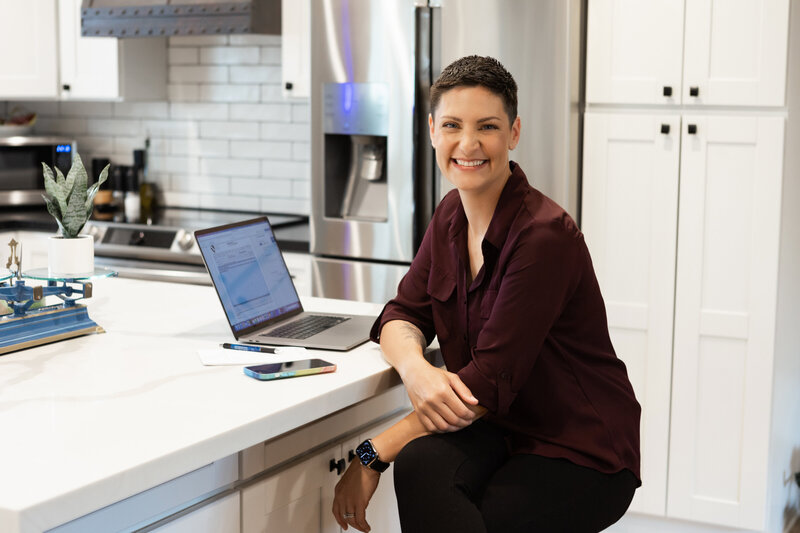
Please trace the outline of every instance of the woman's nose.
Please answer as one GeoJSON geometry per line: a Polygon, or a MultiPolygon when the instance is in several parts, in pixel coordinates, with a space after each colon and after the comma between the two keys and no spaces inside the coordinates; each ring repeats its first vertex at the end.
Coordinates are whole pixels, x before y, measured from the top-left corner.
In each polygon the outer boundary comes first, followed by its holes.
{"type": "Polygon", "coordinates": [[[475,149],[479,146],[479,139],[476,131],[465,129],[462,132],[461,137],[459,141],[460,147],[463,151],[468,152],[475,149]]]}

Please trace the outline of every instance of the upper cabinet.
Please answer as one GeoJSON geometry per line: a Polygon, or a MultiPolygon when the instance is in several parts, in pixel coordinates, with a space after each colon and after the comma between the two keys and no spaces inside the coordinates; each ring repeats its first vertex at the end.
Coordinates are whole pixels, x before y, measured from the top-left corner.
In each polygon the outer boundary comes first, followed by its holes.
{"type": "Polygon", "coordinates": [[[785,96],[789,0],[653,0],[646,2],[634,0],[591,0],[588,13],[586,100],[591,103],[771,106],[784,106],[785,96]]]}
{"type": "Polygon", "coordinates": [[[3,0],[0,4],[0,17],[4,22],[0,38],[0,97],[53,98],[57,96],[57,77],[56,16],[56,0],[3,0]]]}
{"type": "Polygon", "coordinates": [[[167,55],[166,38],[150,38],[119,40],[114,38],[81,37],[80,16],[81,0],[3,0],[0,4],[0,18],[8,23],[0,35],[0,49],[5,50],[0,56],[0,99],[48,98],[106,100],[165,100],[167,93],[167,55]]]}
{"type": "Polygon", "coordinates": [[[282,89],[284,98],[310,98],[310,0],[283,0],[281,8],[282,18],[282,58],[282,89]]]}

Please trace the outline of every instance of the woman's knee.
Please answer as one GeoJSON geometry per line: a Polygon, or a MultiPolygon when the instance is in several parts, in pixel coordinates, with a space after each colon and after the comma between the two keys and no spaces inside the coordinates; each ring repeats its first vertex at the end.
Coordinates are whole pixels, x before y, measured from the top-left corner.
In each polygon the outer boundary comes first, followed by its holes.
{"type": "Polygon", "coordinates": [[[399,489],[408,487],[421,482],[425,484],[426,472],[431,472],[427,465],[432,455],[432,451],[436,446],[436,442],[429,442],[434,439],[422,437],[411,441],[403,447],[397,456],[394,462],[394,476],[395,486],[399,489]]]}

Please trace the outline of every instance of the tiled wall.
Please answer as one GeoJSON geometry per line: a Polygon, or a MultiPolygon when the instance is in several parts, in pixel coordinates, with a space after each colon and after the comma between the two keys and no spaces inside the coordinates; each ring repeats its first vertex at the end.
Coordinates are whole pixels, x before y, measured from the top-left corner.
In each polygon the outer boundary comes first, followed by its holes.
{"type": "MultiPolygon", "coordinates": [[[[285,100],[281,94],[280,36],[232,36],[170,37],[168,50],[169,72],[168,100],[164,102],[122,103],[98,102],[23,102],[25,106],[39,114],[35,130],[37,134],[57,133],[75,137],[82,157],[88,169],[92,157],[107,157],[119,164],[132,164],[132,150],[142,148],[146,137],[150,138],[150,180],[156,182],[162,192],[164,205],[278,213],[309,214],[310,139],[309,106],[307,100],[285,100]]],[[[9,108],[20,103],[8,102],[9,108]]]]}

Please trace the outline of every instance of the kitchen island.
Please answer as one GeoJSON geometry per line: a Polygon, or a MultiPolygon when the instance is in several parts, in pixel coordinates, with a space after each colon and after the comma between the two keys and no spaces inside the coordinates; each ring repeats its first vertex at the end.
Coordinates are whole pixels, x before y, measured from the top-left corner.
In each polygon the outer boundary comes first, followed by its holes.
{"type": "MultiPolygon", "coordinates": [[[[94,297],[86,301],[90,315],[107,333],[87,336],[0,356],[0,532],[9,533],[139,530],[183,531],[192,529],[169,528],[209,502],[236,496],[228,511],[239,513],[239,493],[266,471],[279,472],[311,449],[323,449],[352,436],[347,427],[363,429],[372,421],[400,416],[409,409],[399,377],[384,360],[377,345],[369,342],[347,353],[313,351],[295,358],[320,357],[339,365],[336,373],[262,383],[244,375],[241,366],[203,366],[196,352],[233,339],[215,293],[211,287],[109,278],[95,283],[94,297]]],[[[303,301],[308,310],[365,313],[379,313],[380,305],[309,298],[303,301]]],[[[247,519],[246,496],[241,496],[242,530],[247,519]]],[[[228,522],[237,525],[215,531],[239,530],[239,515],[228,522]]],[[[332,484],[321,493],[330,494],[332,484]]]]}

